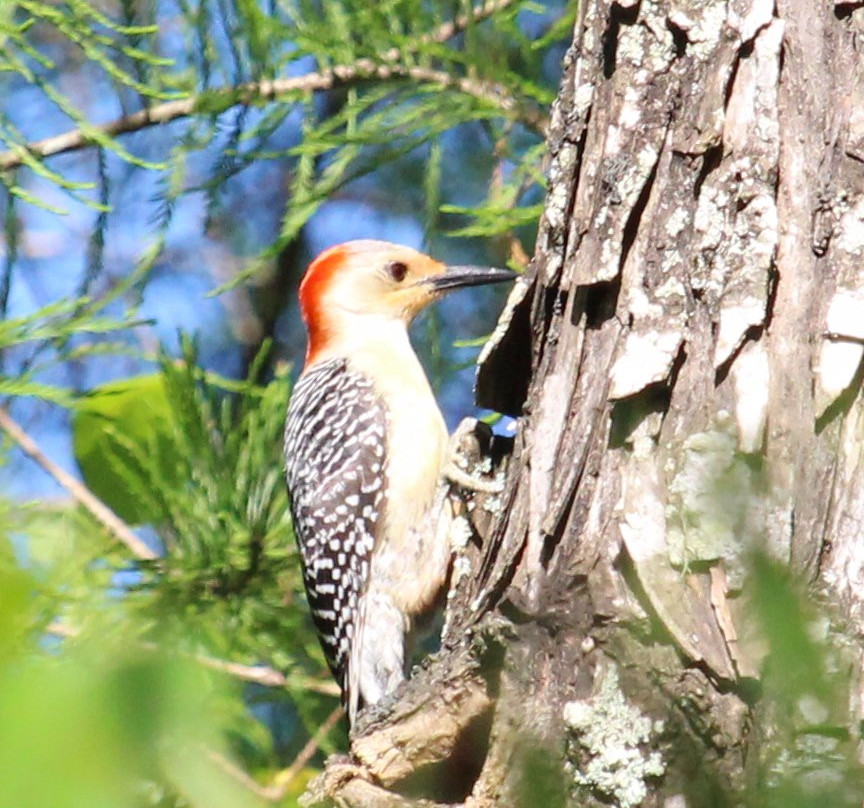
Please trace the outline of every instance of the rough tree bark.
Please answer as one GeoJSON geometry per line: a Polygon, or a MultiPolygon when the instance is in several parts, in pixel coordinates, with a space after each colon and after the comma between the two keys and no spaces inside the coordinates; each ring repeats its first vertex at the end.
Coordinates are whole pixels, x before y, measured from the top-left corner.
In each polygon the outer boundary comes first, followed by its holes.
{"type": "Polygon", "coordinates": [[[779,748],[778,718],[759,693],[770,646],[754,627],[747,590],[754,549],[787,566],[829,610],[823,633],[844,638],[837,664],[853,674],[840,704],[814,691],[785,717],[796,727],[819,724],[829,754],[854,759],[860,704],[864,614],[864,412],[860,392],[864,361],[864,3],[836,0],[583,0],[552,119],[548,199],[530,272],[515,293],[479,372],[480,403],[521,416],[502,495],[474,502],[469,515],[482,538],[459,551],[442,648],[391,701],[359,724],[352,740],[353,761],[334,761],[306,798],[310,805],[523,805],[716,806],[752,801],[776,761],[797,751],[779,748]]]}

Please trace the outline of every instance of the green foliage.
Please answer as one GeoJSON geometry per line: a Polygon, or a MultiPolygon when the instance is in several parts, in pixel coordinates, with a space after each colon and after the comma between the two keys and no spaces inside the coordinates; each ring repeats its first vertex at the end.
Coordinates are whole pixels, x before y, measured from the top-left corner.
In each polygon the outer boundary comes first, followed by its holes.
{"type": "MultiPolygon", "coordinates": [[[[72,805],[249,806],[261,803],[214,761],[213,752],[230,747],[244,766],[269,780],[278,762],[270,734],[248,711],[258,701],[289,716],[296,738],[287,751],[303,743],[302,725],[311,734],[337,704],[304,601],[283,481],[281,439],[290,386],[285,367],[266,386],[257,385],[267,348],[252,364],[247,381],[233,382],[199,368],[193,345],[186,341],[181,362],[162,356],[159,373],[104,385],[82,401],[75,417],[75,441],[86,480],[111,505],[149,523],[165,550],[158,560],[131,568],[121,549],[110,550],[102,527],[79,508],[0,504],[0,708],[4,715],[0,742],[17,751],[0,762],[0,808],[9,805],[72,805]],[[228,664],[269,664],[285,674],[285,688],[248,694],[225,675],[212,672],[228,664]],[[6,535],[27,535],[23,558],[16,556],[6,535]],[[74,746],[76,752],[54,765],[61,749],[74,746]],[[86,737],[87,743],[73,743],[76,734],[86,737]],[[45,638],[58,631],[66,640],[45,638]],[[75,709],[60,709],[68,699],[75,709]]],[[[325,738],[322,748],[333,751],[335,741],[325,738]]]]}
{"type": "MultiPolygon", "coordinates": [[[[445,208],[457,214],[439,222],[460,235],[497,235],[535,224],[540,210],[529,191],[542,186],[542,131],[555,88],[543,78],[542,61],[549,49],[569,36],[576,5],[535,41],[522,34],[518,16],[544,10],[525,1],[504,2],[496,13],[476,12],[467,1],[449,5],[403,0],[371,5],[359,0],[281,0],[268,14],[257,0],[238,0],[226,5],[181,2],[171,27],[188,43],[185,50],[167,35],[159,15],[167,12],[155,3],[94,4],[80,0],[59,5],[45,0],[19,0],[5,5],[0,30],[6,45],[0,53],[0,72],[37,88],[46,102],[62,112],[84,141],[135,166],[164,175],[158,235],[163,235],[178,196],[198,189],[184,179],[185,157],[220,139],[227,115],[242,106],[256,106],[262,114],[232,119],[234,131],[224,144],[224,165],[205,184],[212,205],[229,176],[257,161],[280,159],[292,167],[292,188],[278,238],[222,289],[243,281],[273,259],[292,240],[325,200],[353,181],[428,145],[435,151],[443,136],[465,124],[482,124],[496,148],[498,164],[487,203],[445,208]],[[44,43],[64,42],[69,59],[86,61],[96,81],[113,87],[122,105],[132,92],[157,115],[186,119],[169,152],[153,158],[135,152],[111,129],[92,124],[85,106],[62,89],[63,66],[44,43]],[[297,146],[271,148],[272,137],[295,108],[303,113],[302,140],[297,146]],[[326,116],[311,98],[323,89],[333,93],[326,116]],[[267,80],[281,81],[274,94],[256,83],[267,80]]],[[[63,212],[43,191],[31,189],[30,174],[96,210],[111,210],[113,199],[93,182],[76,180],[49,166],[9,117],[0,113],[0,140],[8,149],[3,158],[15,158],[22,170],[0,174],[12,198],[63,212]]],[[[140,128],[144,124],[126,123],[119,130],[140,128]]]]}
{"type": "Polygon", "coordinates": [[[143,457],[154,470],[153,478],[160,481],[166,490],[177,489],[181,482],[182,467],[177,445],[170,440],[171,415],[163,374],[151,374],[111,383],[92,390],[78,403],[73,422],[74,452],[84,479],[89,488],[127,522],[134,525],[150,522],[152,517],[146,481],[143,499],[140,485],[121,484],[135,458],[126,448],[131,444],[138,457],[143,457]]]}
{"type": "Polygon", "coordinates": [[[11,549],[5,537],[0,537],[0,714],[4,715],[0,727],[0,807],[11,808],[26,806],[132,808],[155,805],[195,808],[252,808],[265,804],[228,775],[215,756],[227,754],[224,738],[224,711],[219,704],[230,696],[224,682],[193,663],[166,652],[124,646],[112,647],[99,639],[58,647],[39,639],[44,626],[35,595],[43,585],[11,562],[11,549]]]}
{"type": "MultiPolygon", "coordinates": [[[[34,357],[24,370],[13,376],[0,375],[0,396],[31,396],[67,406],[72,406],[73,398],[67,389],[41,382],[38,377],[47,370],[70,356],[74,339],[85,335],[102,337],[127,330],[142,323],[129,312],[117,317],[104,316],[103,311],[120,291],[95,302],[85,297],[62,299],[44,306],[25,316],[0,320],[0,353],[23,347],[36,347],[34,357]],[[36,358],[49,346],[53,346],[56,351],[45,359],[36,358]]],[[[105,350],[106,343],[91,345],[78,343],[74,349],[75,359],[105,350]]]]}
{"type": "Polygon", "coordinates": [[[129,598],[149,615],[160,614],[159,631],[195,640],[189,649],[255,661],[262,659],[312,675],[320,671],[320,657],[305,612],[286,608],[286,602],[302,602],[301,585],[283,477],[282,433],[290,388],[286,367],[264,388],[253,384],[266,355],[266,347],[252,366],[248,382],[228,384],[198,367],[193,347],[187,341],[182,362],[163,355],[159,374],[108,384],[91,393],[79,406],[74,422],[76,456],[88,485],[119,513],[152,526],[166,553],[129,598]]]}
{"type": "Polygon", "coordinates": [[[529,192],[546,186],[540,168],[545,146],[541,144],[527,151],[522,159],[510,173],[506,181],[502,179],[492,184],[489,197],[482,206],[470,207],[443,204],[441,212],[461,215],[472,219],[472,223],[454,231],[453,235],[468,237],[491,237],[501,233],[533,226],[542,212],[543,203],[526,204],[525,199],[529,192]]]}
{"type": "Polygon", "coordinates": [[[759,775],[747,793],[748,804],[756,808],[818,808],[827,804],[835,808],[860,807],[864,791],[864,782],[857,754],[861,739],[858,728],[850,728],[848,694],[859,660],[851,648],[845,648],[844,633],[831,626],[830,615],[807,600],[803,587],[790,575],[788,568],[760,552],[750,557],[750,579],[747,585],[749,612],[764,641],[766,653],[756,718],[762,734],[757,745],[759,775]]]}

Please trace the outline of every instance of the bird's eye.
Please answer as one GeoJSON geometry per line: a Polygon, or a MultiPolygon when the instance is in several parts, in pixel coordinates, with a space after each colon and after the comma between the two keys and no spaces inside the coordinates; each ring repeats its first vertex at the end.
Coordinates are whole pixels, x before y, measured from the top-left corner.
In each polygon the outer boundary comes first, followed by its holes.
{"type": "Polygon", "coordinates": [[[408,269],[407,265],[405,263],[398,261],[389,261],[385,268],[389,276],[398,283],[403,281],[407,275],[408,269]]]}

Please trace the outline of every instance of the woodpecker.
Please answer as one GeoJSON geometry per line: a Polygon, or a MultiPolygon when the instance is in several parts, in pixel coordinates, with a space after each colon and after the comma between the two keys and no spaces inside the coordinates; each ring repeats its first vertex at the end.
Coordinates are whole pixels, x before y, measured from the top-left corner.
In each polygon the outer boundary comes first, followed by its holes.
{"type": "Polygon", "coordinates": [[[379,701],[406,677],[408,638],[419,620],[433,610],[446,584],[450,560],[449,539],[438,530],[439,482],[448,457],[448,430],[424,372],[408,338],[408,325],[423,308],[455,288],[511,280],[515,273],[495,268],[445,265],[413,249],[381,241],[359,240],[329,248],[310,264],[299,288],[300,307],[309,337],[305,365],[292,394],[286,422],[284,448],[293,522],[302,562],[306,592],[326,660],[340,687],[352,726],[360,707],[379,701]]]}

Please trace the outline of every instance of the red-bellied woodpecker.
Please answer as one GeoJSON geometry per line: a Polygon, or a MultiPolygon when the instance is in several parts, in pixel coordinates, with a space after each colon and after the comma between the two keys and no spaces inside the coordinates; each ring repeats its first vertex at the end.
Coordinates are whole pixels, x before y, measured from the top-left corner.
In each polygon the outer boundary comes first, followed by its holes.
{"type": "Polygon", "coordinates": [[[285,456],[294,527],[302,559],[306,592],[327,662],[341,688],[351,724],[361,706],[377,702],[405,679],[407,638],[418,618],[433,609],[446,582],[450,560],[449,539],[437,528],[436,495],[448,452],[448,433],[425,374],[409,342],[407,327],[419,311],[451,289],[513,279],[513,272],[470,266],[446,266],[412,249],[380,241],[363,240],[345,243],[325,251],[310,265],[300,287],[300,304],[309,339],[305,366],[292,395],[285,430],[285,456]]]}

